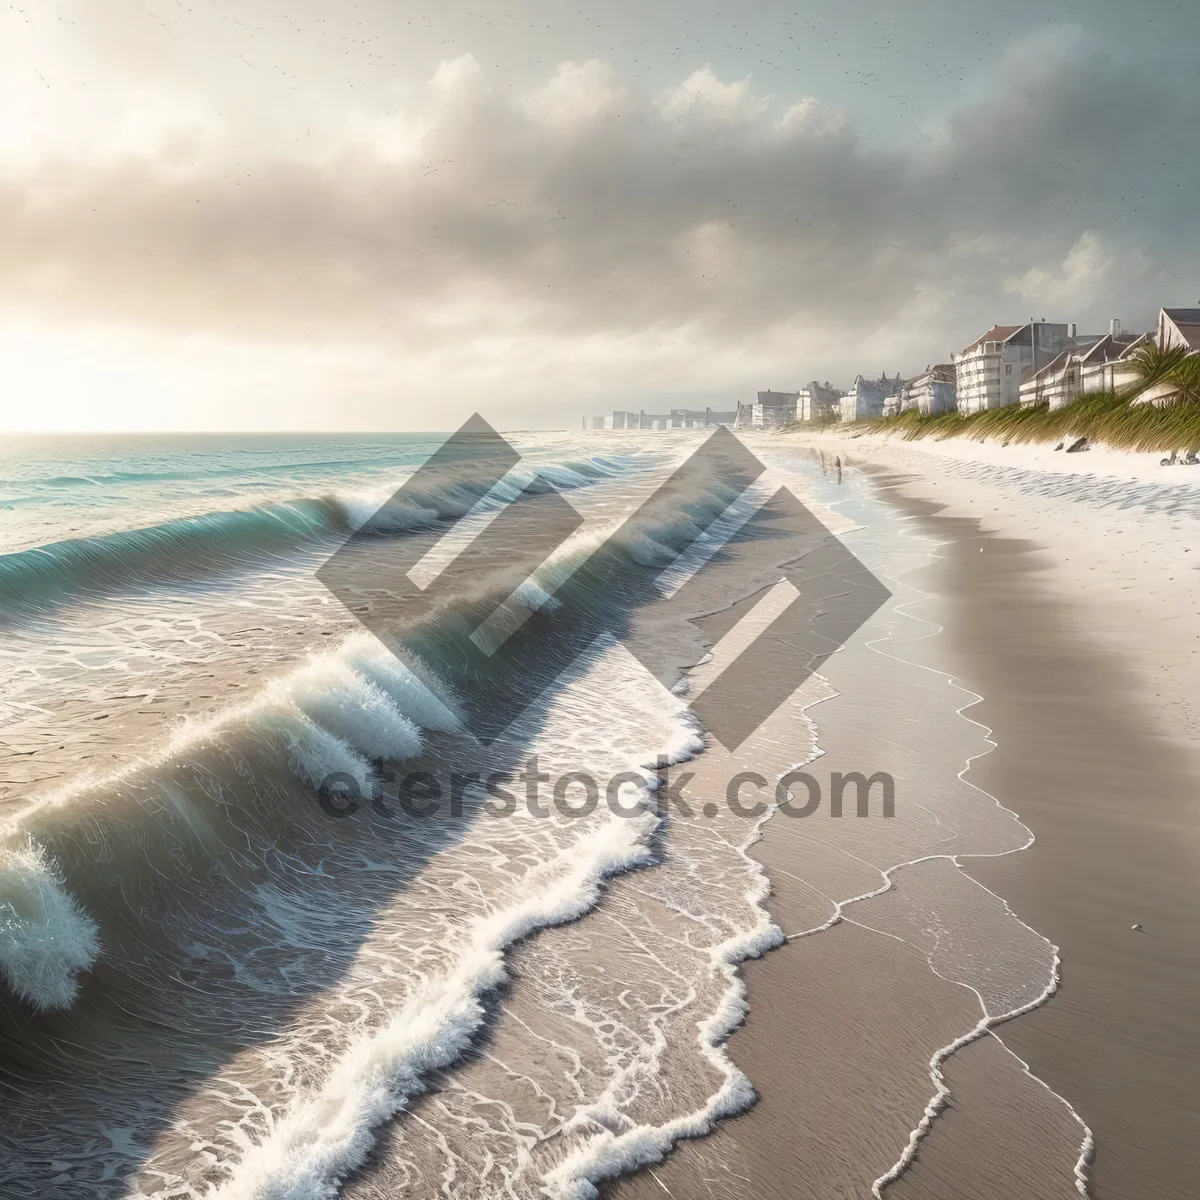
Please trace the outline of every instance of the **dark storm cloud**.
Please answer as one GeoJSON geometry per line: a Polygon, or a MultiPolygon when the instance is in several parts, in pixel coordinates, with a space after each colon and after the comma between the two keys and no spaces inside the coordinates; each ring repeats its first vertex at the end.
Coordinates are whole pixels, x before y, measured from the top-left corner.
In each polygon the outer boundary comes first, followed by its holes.
{"type": "Polygon", "coordinates": [[[1097,322],[1109,311],[1146,322],[1157,303],[1196,301],[1199,237],[1195,215],[1200,107],[1192,82],[1145,78],[1070,29],[1013,46],[973,101],[902,146],[867,145],[845,119],[814,102],[766,107],[748,89],[699,73],[666,98],[640,95],[597,63],[563,68],[544,92],[513,101],[490,91],[469,62],[442,69],[417,150],[389,158],[369,132],[318,158],[223,148],[220,137],[166,146],[161,154],[95,164],[51,163],[0,178],[0,302],[12,311],[274,337],[312,336],[383,341],[416,349],[481,335],[561,337],[674,331],[725,339],[808,323],[826,330],[852,329],[888,348],[888,326],[922,315],[941,322],[931,354],[986,321],[1032,315],[1097,322]]]}

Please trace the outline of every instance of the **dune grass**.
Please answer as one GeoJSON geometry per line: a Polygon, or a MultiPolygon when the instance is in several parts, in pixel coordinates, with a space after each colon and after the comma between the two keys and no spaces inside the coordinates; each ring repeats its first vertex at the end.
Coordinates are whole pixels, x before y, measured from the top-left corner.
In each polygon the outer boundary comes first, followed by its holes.
{"type": "Polygon", "coordinates": [[[964,437],[979,441],[991,439],[1017,443],[1040,443],[1066,441],[1080,437],[1121,449],[1141,451],[1179,451],[1200,450],[1200,401],[1187,397],[1165,405],[1131,403],[1125,396],[1109,392],[1089,394],[1051,412],[1046,403],[1028,406],[1015,405],[964,416],[956,412],[925,416],[913,411],[867,423],[874,431],[898,434],[906,439],[964,437]]]}

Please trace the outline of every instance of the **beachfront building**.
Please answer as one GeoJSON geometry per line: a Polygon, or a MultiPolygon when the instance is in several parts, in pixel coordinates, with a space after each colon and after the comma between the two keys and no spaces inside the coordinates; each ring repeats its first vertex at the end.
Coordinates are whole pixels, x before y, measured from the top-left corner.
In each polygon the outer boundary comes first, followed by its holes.
{"type": "Polygon", "coordinates": [[[660,429],[716,428],[721,425],[732,426],[737,415],[735,411],[715,410],[708,406],[705,410],[673,409],[667,414],[613,410],[611,420],[601,417],[590,418],[592,425],[585,424],[585,428],[606,428],[626,430],[639,429],[660,429]]]}
{"type": "Polygon", "coordinates": [[[671,427],[671,415],[648,413],[644,410],[637,412],[618,410],[614,410],[611,428],[616,429],[666,429],[671,427]]]}
{"type": "Polygon", "coordinates": [[[799,393],[786,393],[767,390],[757,392],[757,401],[752,404],[739,403],[735,421],[735,429],[774,429],[790,423],[796,420],[799,393]]]}
{"type": "Polygon", "coordinates": [[[736,411],[719,411],[709,407],[704,410],[671,409],[671,428],[713,428],[722,425],[732,426],[736,419],[736,411]]]}
{"type": "Polygon", "coordinates": [[[899,374],[892,380],[884,373],[879,379],[868,379],[861,374],[857,376],[851,388],[840,400],[841,420],[845,422],[878,418],[884,415],[885,404],[889,396],[898,396],[903,386],[903,381],[899,374]]]}
{"type": "Polygon", "coordinates": [[[1021,382],[1047,365],[1071,343],[1073,332],[1072,325],[1030,321],[1024,325],[994,326],[952,358],[956,375],[956,400],[959,411],[968,414],[1019,403],[1021,382]]]}
{"type": "Polygon", "coordinates": [[[840,402],[842,393],[832,386],[827,379],[823,385],[814,380],[801,388],[797,395],[797,420],[804,423],[824,424],[839,420],[841,416],[840,402]]]}
{"type": "Polygon", "coordinates": [[[1046,365],[1033,373],[1020,384],[1020,400],[1023,405],[1047,403],[1050,409],[1058,409],[1084,395],[1107,391],[1122,391],[1137,383],[1137,375],[1132,365],[1132,355],[1136,348],[1149,340],[1149,335],[1122,332],[1119,320],[1113,319],[1109,333],[1099,336],[1073,337],[1072,343],[1046,365]]]}
{"type": "Polygon", "coordinates": [[[923,415],[931,415],[955,410],[956,404],[956,374],[954,364],[949,363],[928,366],[924,372],[905,383],[900,394],[899,412],[917,410],[923,415]]]}

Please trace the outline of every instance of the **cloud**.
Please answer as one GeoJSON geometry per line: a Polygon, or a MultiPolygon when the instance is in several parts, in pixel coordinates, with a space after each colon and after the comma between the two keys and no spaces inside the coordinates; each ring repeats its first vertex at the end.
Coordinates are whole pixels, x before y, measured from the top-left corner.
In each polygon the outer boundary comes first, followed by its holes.
{"type": "Polygon", "coordinates": [[[660,103],[661,112],[669,122],[681,124],[693,123],[706,128],[739,126],[751,123],[766,111],[770,103],[770,97],[758,97],[751,91],[751,79],[725,84],[716,77],[709,65],[695,72],[664,96],[660,103]]]}
{"type": "Polygon", "coordinates": [[[989,323],[1038,315],[1102,327],[1110,314],[1144,325],[1158,304],[1197,299],[1200,234],[1195,218],[1200,108],[1192,82],[1145,78],[1068,28],[1011,47],[974,99],[942,117],[936,132],[884,147],[862,139],[846,116],[811,98],[774,103],[704,67],[664,94],[649,95],[599,61],[562,63],[542,87],[520,93],[501,88],[469,54],[443,64],[403,108],[320,130],[306,145],[248,151],[216,118],[195,117],[175,138],[159,123],[137,151],[12,166],[0,179],[0,308],[45,322],[102,321],[175,334],[186,331],[276,342],[305,339],[386,347],[397,355],[514,354],[536,345],[535,361],[584,361],[602,374],[604,361],[579,346],[626,347],[660,361],[662,346],[685,346],[696,375],[721,382],[791,361],[795,378],[917,368],[964,344],[989,323]]]}
{"type": "Polygon", "coordinates": [[[1032,267],[1019,277],[1009,282],[1009,290],[1030,304],[1050,305],[1059,309],[1076,304],[1079,298],[1112,290],[1114,284],[1119,287],[1121,281],[1113,279],[1116,258],[1105,251],[1100,238],[1090,230],[1083,233],[1061,262],[1032,267]]]}
{"type": "Polygon", "coordinates": [[[569,127],[580,123],[618,116],[624,103],[628,103],[628,94],[611,67],[597,59],[581,63],[570,61],[561,63],[547,84],[526,94],[520,101],[520,106],[531,119],[544,125],[569,127]]]}
{"type": "Polygon", "coordinates": [[[432,78],[432,87],[443,94],[468,100],[482,96],[486,89],[486,82],[483,71],[474,56],[468,53],[452,60],[445,60],[440,63],[432,78]]]}

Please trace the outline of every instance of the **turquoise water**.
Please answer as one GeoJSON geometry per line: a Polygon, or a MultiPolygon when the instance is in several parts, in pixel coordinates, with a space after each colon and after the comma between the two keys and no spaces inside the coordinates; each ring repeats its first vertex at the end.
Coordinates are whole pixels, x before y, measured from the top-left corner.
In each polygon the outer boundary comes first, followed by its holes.
{"type": "Polygon", "coordinates": [[[10,551],[61,539],[62,535],[87,536],[97,532],[140,528],[173,516],[196,515],[282,500],[313,498],[339,489],[398,483],[443,442],[445,434],[392,434],[350,438],[324,435],[173,435],[50,437],[13,437],[0,446],[0,550],[10,551]]]}

